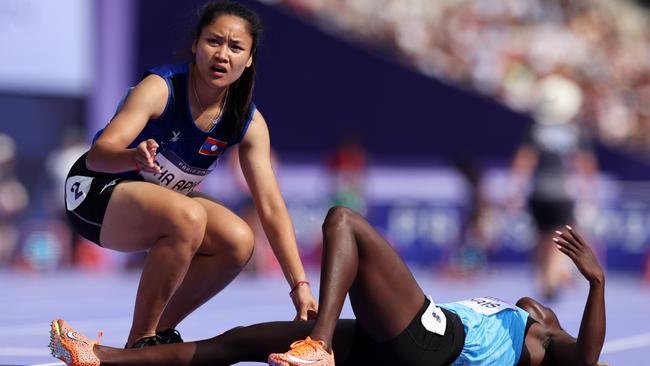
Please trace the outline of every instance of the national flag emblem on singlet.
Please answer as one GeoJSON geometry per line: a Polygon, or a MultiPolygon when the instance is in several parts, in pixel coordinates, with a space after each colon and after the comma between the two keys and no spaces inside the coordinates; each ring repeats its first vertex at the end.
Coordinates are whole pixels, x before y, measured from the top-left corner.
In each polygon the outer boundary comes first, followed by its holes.
{"type": "Polygon", "coordinates": [[[221,154],[225,149],[228,143],[209,137],[207,137],[205,141],[201,147],[199,151],[200,154],[210,156],[217,156],[221,154]]]}

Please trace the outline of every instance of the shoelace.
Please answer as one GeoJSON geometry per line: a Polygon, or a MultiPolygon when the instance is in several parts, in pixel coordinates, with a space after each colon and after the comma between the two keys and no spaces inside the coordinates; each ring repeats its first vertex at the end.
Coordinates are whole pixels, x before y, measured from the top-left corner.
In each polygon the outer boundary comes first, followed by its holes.
{"type": "Polygon", "coordinates": [[[313,340],[309,337],[308,337],[304,340],[300,340],[293,342],[290,346],[291,350],[297,349],[302,346],[305,345],[310,347],[316,350],[320,349],[324,349],[324,342],[320,340],[313,340]]]}

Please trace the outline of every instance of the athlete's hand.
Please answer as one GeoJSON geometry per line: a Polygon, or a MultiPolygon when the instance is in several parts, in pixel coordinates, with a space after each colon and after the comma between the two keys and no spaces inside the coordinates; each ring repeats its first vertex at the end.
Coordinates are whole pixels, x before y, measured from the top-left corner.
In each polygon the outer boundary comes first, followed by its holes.
{"type": "Polygon", "coordinates": [[[142,171],[151,173],[155,174],[160,173],[161,170],[159,165],[155,163],[155,158],[157,150],[159,146],[155,140],[151,139],[146,140],[141,142],[135,149],[135,165],[142,171]]]}
{"type": "Polygon", "coordinates": [[[307,285],[300,285],[296,289],[290,296],[296,309],[297,314],[294,320],[306,321],[307,320],[315,319],[318,311],[318,304],[311,291],[311,287],[307,285]]]}
{"type": "Polygon", "coordinates": [[[556,231],[556,235],[553,239],[558,249],[572,259],[578,269],[582,274],[590,283],[595,281],[602,284],[604,280],[604,274],[602,268],[597,259],[593,251],[580,235],[569,226],[567,224],[565,232],[556,231]]]}

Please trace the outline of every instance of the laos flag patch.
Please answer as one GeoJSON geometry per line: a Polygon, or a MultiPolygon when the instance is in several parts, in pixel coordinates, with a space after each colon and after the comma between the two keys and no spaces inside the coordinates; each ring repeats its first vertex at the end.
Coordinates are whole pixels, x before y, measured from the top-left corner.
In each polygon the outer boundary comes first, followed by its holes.
{"type": "Polygon", "coordinates": [[[225,149],[228,143],[209,137],[207,137],[205,141],[201,147],[199,151],[200,154],[210,156],[217,156],[221,154],[225,149]]]}

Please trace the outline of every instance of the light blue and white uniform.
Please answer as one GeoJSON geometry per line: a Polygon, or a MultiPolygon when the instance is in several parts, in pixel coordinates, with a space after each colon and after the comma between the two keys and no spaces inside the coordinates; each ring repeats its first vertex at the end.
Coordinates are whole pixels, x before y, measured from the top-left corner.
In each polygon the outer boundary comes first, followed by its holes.
{"type": "Polygon", "coordinates": [[[438,306],[456,314],[461,319],[465,332],[465,343],[460,355],[452,365],[516,365],[520,358],[524,342],[527,321],[530,314],[520,308],[498,299],[490,297],[479,297],[471,299],[447,304],[438,304],[438,306]]]}

